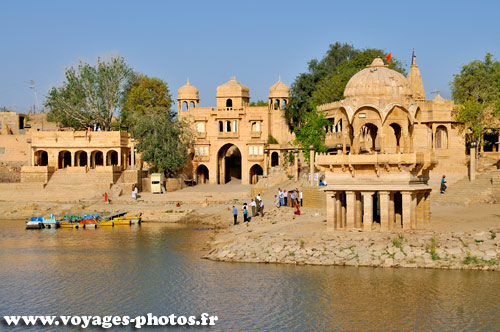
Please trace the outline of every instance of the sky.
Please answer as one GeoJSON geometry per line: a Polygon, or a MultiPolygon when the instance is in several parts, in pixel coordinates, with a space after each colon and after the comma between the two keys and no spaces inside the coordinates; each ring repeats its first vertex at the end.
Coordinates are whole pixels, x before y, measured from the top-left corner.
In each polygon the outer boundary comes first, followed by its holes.
{"type": "Polygon", "coordinates": [[[436,90],[445,98],[451,98],[449,83],[464,64],[477,59],[483,59],[487,51],[500,60],[500,1],[273,1],[193,1],[91,1],[0,1],[0,105],[23,113],[37,103],[29,81],[34,80],[39,103],[41,107],[50,88],[64,83],[64,69],[77,64],[80,59],[94,64],[98,57],[123,56],[134,70],[166,81],[172,94],[176,99],[178,89],[188,80],[200,90],[200,107],[215,106],[216,87],[233,77],[250,88],[251,101],[262,99],[267,100],[269,89],[281,75],[282,81],[290,86],[299,74],[307,71],[307,64],[312,58],[322,59],[330,44],[337,42],[348,43],[359,49],[380,48],[402,61],[409,68],[412,50],[414,49],[428,99],[433,98],[436,90]]]}

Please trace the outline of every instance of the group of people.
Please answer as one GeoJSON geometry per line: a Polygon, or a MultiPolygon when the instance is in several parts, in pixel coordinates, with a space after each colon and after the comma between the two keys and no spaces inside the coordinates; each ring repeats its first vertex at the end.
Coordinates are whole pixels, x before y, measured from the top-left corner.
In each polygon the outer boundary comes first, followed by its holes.
{"type": "Polygon", "coordinates": [[[284,189],[278,188],[278,193],[275,197],[275,205],[278,209],[282,206],[288,206],[296,208],[293,214],[300,215],[300,208],[303,203],[303,193],[297,189],[292,190],[288,190],[288,191],[284,189]]]}
{"type": "MultiPolygon", "coordinates": [[[[255,198],[250,200],[252,201],[248,204],[245,202],[242,207],[243,218],[243,222],[250,222],[251,218],[260,215],[260,216],[264,216],[264,203],[262,199],[260,194],[258,194],[255,198]],[[248,210],[250,206],[251,212],[251,216],[249,216],[249,212],[248,210]]],[[[234,206],[233,205],[232,209],[234,220],[234,225],[238,224],[237,218],[238,214],[238,209],[234,206]]]]}

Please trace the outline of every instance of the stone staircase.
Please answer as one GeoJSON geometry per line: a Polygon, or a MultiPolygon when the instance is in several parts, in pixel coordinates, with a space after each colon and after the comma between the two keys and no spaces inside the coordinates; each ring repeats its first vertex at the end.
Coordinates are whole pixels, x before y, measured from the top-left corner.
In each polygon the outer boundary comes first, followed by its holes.
{"type": "Polygon", "coordinates": [[[444,195],[440,195],[440,190],[433,190],[431,194],[431,202],[448,205],[468,205],[477,202],[491,200],[493,193],[493,185],[492,183],[493,173],[489,172],[488,173],[478,174],[477,173],[475,181],[470,182],[467,176],[451,185],[449,185],[444,195]]]}
{"type": "Polygon", "coordinates": [[[46,185],[44,191],[46,195],[53,193],[57,195],[64,193],[64,197],[68,199],[86,198],[90,198],[104,195],[105,191],[109,194],[113,184],[109,179],[100,175],[99,173],[92,170],[88,172],[71,172],[63,169],[55,171],[46,185]]]}

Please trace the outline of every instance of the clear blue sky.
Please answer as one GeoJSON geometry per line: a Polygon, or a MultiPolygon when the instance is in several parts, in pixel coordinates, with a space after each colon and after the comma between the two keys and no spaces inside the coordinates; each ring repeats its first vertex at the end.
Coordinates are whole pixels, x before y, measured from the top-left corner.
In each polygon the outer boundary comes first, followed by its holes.
{"type": "Polygon", "coordinates": [[[166,80],[175,99],[179,87],[185,83],[187,77],[200,90],[201,106],[215,106],[216,87],[234,76],[249,88],[252,100],[267,99],[268,88],[277,81],[278,74],[286,84],[290,85],[299,73],[306,71],[309,59],[322,57],[330,44],[337,41],[350,43],[359,48],[382,48],[408,65],[414,47],[428,97],[431,91],[440,90],[443,97],[450,98],[449,83],[462,65],[476,59],[482,59],[487,51],[500,59],[500,1],[235,1],[56,1],[1,1],[0,9],[0,106],[14,107],[18,111],[25,111],[35,103],[33,92],[29,87],[30,80],[34,80],[41,104],[50,87],[60,85],[64,78],[63,69],[83,59],[93,63],[98,56],[123,55],[134,70],[166,80]]]}

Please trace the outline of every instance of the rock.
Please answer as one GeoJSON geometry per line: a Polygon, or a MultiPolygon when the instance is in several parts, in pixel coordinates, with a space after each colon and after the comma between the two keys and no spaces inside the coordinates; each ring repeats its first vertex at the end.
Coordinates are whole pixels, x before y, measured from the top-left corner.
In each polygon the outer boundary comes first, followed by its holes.
{"type": "Polygon", "coordinates": [[[403,260],[406,256],[401,252],[397,252],[394,257],[394,259],[398,261],[403,260]]]}

